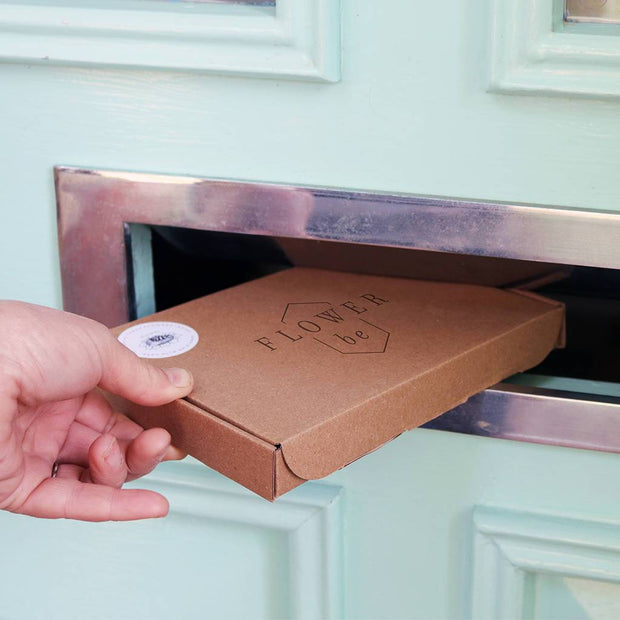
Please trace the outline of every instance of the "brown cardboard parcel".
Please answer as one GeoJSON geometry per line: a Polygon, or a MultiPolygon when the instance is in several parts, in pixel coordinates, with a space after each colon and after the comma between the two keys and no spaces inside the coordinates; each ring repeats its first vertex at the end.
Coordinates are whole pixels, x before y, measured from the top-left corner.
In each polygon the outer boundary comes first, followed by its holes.
{"type": "MultiPolygon", "coordinates": [[[[193,349],[173,358],[152,360],[157,366],[186,366],[195,376],[195,390],[186,398],[162,407],[147,408],[116,399],[114,404],[145,427],[162,426],[171,432],[175,445],[270,501],[308,480],[324,477],[403,433],[465,401],[470,396],[512,374],[536,365],[556,346],[562,346],[564,313],[561,305],[529,293],[477,286],[293,268],[182,305],[133,322],[170,321],[188,325],[199,333],[199,342],[193,349]]],[[[175,333],[154,335],[146,327],[143,335],[153,343],[168,343],[175,333]]],[[[126,326],[114,330],[118,335],[126,326]]]]}

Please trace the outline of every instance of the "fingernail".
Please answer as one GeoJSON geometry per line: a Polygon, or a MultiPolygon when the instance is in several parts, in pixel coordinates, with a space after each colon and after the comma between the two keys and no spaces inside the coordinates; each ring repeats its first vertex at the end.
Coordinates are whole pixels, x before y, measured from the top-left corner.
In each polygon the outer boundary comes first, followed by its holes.
{"type": "Polygon", "coordinates": [[[171,384],[178,388],[184,388],[189,387],[192,383],[192,376],[187,370],[180,368],[164,368],[163,371],[167,376],[171,384]]]}
{"type": "Polygon", "coordinates": [[[123,463],[123,457],[118,444],[116,440],[112,439],[109,444],[106,448],[103,453],[103,457],[107,464],[111,467],[115,469],[120,468],[123,463]]]}
{"type": "Polygon", "coordinates": [[[162,462],[166,454],[168,448],[167,446],[157,454],[156,459],[156,463],[158,463],[162,462]]]}

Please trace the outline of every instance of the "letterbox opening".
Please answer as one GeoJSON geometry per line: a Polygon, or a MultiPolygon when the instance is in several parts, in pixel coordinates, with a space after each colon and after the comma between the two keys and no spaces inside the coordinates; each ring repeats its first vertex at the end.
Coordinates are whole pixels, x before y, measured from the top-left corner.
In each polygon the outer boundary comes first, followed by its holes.
{"type": "Polygon", "coordinates": [[[566,305],[567,327],[567,347],[552,352],[543,363],[531,370],[531,374],[613,382],[620,382],[620,359],[616,353],[620,348],[620,270],[547,264],[498,258],[321,241],[287,239],[265,236],[193,230],[172,227],[150,226],[145,237],[143,226],[130,225],[127,230],[130,286],[134,318],[171,307],[293,266],[305,266],[401,277],[480,284],[507,288],[524,286],[566,305]],[[147,261],[150,257],[152,283],[139,282],[140,262],[147,261]],[[146,288],[153,298],[142,313],[136,301],[146,288]]]}

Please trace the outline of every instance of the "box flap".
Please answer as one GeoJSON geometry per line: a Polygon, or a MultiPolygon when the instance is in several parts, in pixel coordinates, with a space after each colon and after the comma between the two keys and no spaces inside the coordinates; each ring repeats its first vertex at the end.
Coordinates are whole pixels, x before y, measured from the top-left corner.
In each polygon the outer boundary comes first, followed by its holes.
{"type": "Polygon", "coordinates": [[[523,288],[520,286],[510,290],[516,294],[522,295],[549,305],[561,310],[561,325],[557,340],[553,348],[563,349],[566,345],[566,318],[565,307],[562,302],[548,298],[534,292],[528,288],[523,288]]]}
{"type": "Polygon", "coordinates": [[[357,273],[499,287],[516,287],[524,284],[552,281],[566,276],[567,267],[553,264],[497,257],[482,256],[406,248],[401,248],[329,241],[312,241],[290,238],[278,238],[278,245],[294,265],[299,266],[357,273]]]}
{"type": "Polygon", "coordinates": [[[442,413],[478,391],[541,361],[557,342],[562,329],[562,308],[539,298],[492,288],[294,268],[179,306],[138,321],[174,321],[193,327],[201,337],[196,347],[172,359],[152,360],[160,365],[183,365],[193,372],[197,383],[188,401],[273,446],[281,445],[284,461],[296,476],[307,479],[322,477],[379,446],[395,436],[442,413]]]}

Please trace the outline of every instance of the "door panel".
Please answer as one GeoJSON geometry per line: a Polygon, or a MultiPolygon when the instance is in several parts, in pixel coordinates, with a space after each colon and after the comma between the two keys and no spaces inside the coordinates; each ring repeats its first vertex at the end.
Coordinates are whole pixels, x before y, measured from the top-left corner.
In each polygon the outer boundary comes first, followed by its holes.
{"type": "Polygon", "coordinates": [[[237,78],[202,73],[36,65],[8,63],[2,66],[3,141],[10,156],[3,161],[2,205],[5,229],[24,231],[25,239],[12,239],[2,244],[2,294],[59,304],[51,176],[52,165],[61,164],[364,189],[479,198],[617,210],[615,186],[620,128],[616,102],[541,96],[508,96],[488,93],[490,5],[456,2],[416,4],[390,0],[388,9],[373,2],[342,2],[342,80],[333,84],[313,84],[289,80],[237,78]],[[15,263],[24,269],[16,276],[15,263]]]}
{"type": "MultiPolygon", "coordinates": [[[[63,64],[34,55],[21,57],[7,20],[12,5],[0,1],[0,55],[2,166],[0,170],[0,296],[61,306],[52,168],[58,164],[282,183],[509,201],[619,211],[617,173],[620,162],[620,117],[615,93],[577,93],[578,81],[560,97],[540,89],[527,95],[490,92],[489,75],[497,54],[496,19],[511,3],[507,0],[484,3],[344,0],[319,18],[297,13],[313,23],[295,32],[333,31],[313,48],[304,38],[300,46],[341,59],[340,71],[317,77],[269,70],[268,55],[241,54],[256,44],[240,37],[226,69],[191,67],[189,60],[164,71],[161,48],[151,61],[105,66],[107,41],[84,28],[63,64]],[[333,45],[335,26],[340,25],[341,47],[333,45]]],[[[511,516],[514,529],[534,515],[538,523],[568,518],[580,535],[601,528],[617,532],[620,522],[620,462],[615,455],[465,436],[417,429],[321,482],[305,485],[272,505],[251,496],[197,463],[166,464],[142,484],[165,491],[172,503],[171,517],[159,522],[97,525],[43,521],[0,513],[0,619],[226,617],[468,618],[479,595],[493,611],[504,609],[509,618],[521,604],[537,618],[617,611],[617,578],[524,569],[509,593],[480,581],[477,514],[488,507],[511,516]]],[[[57,3],[42,1],[27,3],[31,21],[57,3]]],[[[523,22],[513,20],[504,42],[522,42],[523,22]]],[[[136,59],[148,56],[145,40],[135,40],[136,59]]],[[[589,57],[586,69],[595,77],[599,61],[589,57]]],[[[107,8],[112,24],[118,1],[107,8]]],[[[176,2],[167,11],[188,10],[176,2]]],[[[605,36],[596,45],[614,47],[605,36]]],[[[615,547],[606,560],[618,562],[615,547]]],[[[557,10],[540,0],[541,10],[557,10]]],[[[63,5],[87,6],[87,0],[63,5]]]]}
{"type": "Polygon", "coordinates": [[[620,562],[618,504],[620,480],[616,455],[472,437],[420,429],[408,433],[321,482],[305,484],[271,505],[194,461],[164,464],[140,486],[161,490],[171,500],[171,515],[164,520],[139,523],[93,524],[41,520],[0,513],[2,592],[1,618],[16,620],[36,618],[236,618],[439,618],[528,617],[527,610],[544,619],[551,605],[557,612],[595,603],[615,610],[620,562]]]}
{"type": "Polygon", "coordinates": [[[341,488],[333,485],[310,483],[297,493],[271,504],[194,461],[173,466],[164,465],[136,487],[154,489],[166,495],[172,504],[169,516],[164,520],[123,523],[92,524],[67,521],[46,521],[1,513],[3,597],[0,618],[121,618],[133,619],[173,618],[333,618],[343,616],[341,488]]]}

